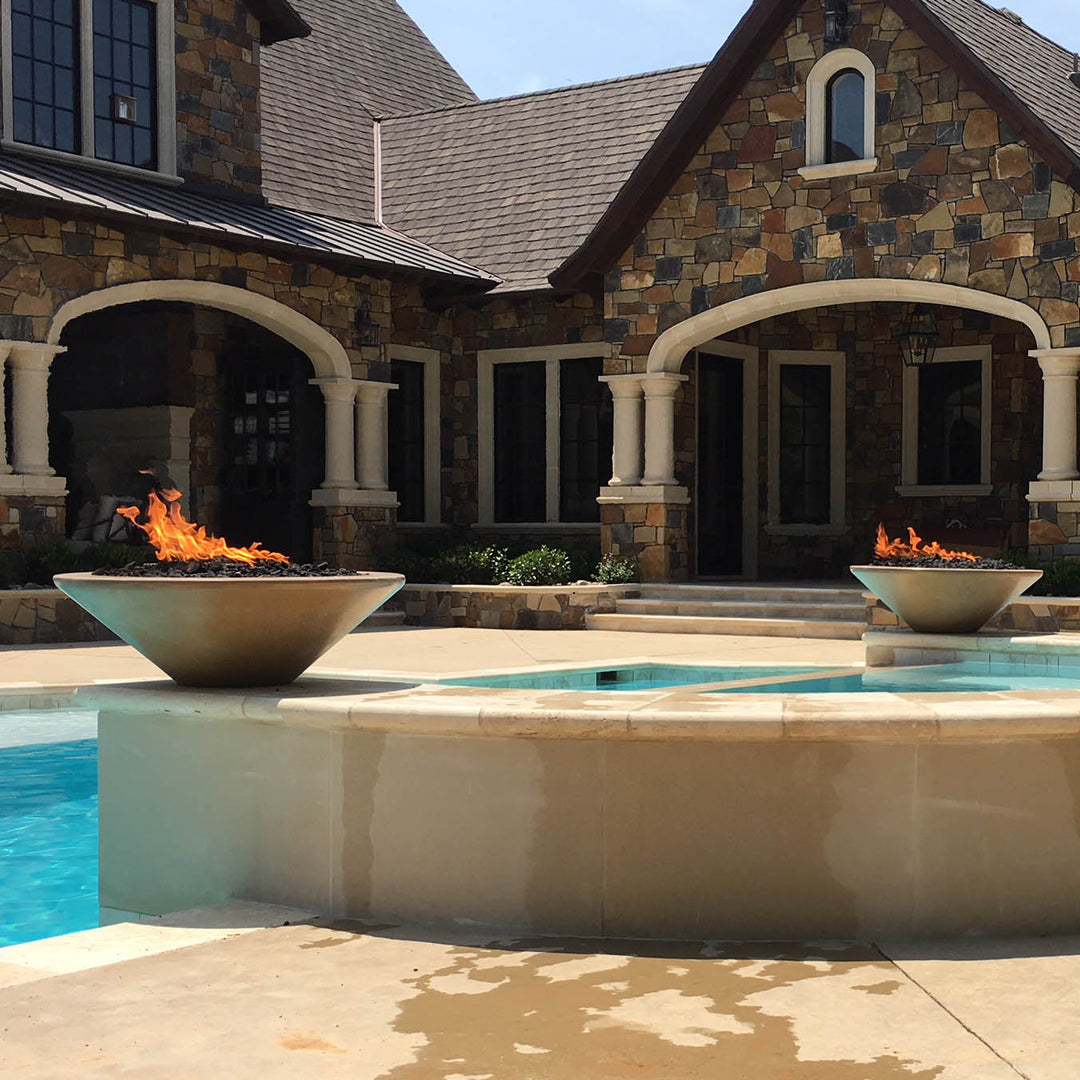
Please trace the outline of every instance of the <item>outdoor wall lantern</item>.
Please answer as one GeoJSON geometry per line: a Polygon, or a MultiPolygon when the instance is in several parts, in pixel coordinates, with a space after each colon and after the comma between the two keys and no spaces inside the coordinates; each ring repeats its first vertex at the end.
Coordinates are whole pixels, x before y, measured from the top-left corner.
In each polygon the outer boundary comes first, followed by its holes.
{"type": "Polygon", "coordinates": [[[846,45],[849,40],[848,19],[849,15],[848,11],[847,0],[830,0],[825,15],[825,43],[830,46],[846,45]]]}
{"type": "Polygon", "coordinates": [[[379,346],[381,337],[381,327],[372,317],[372,306],[370,297],[361,297],[358,301],[355,316],[355,324],[358,334],[360,346],[379,346]]]}
{"type": "Polygon", "coordinates": [[[932,309],[926,305],[920,304],[914,306],[905,319],[899,338],[903,359],[906,366],[915,367],[926,365],[933,362],[940,340],[940,333],[937,328],[936,320],[932,309]]]}

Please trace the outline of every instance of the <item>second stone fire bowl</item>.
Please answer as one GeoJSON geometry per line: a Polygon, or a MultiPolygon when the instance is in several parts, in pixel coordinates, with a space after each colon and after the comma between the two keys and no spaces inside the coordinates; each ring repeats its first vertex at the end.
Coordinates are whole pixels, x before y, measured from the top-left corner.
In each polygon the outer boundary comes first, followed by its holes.
{"type": "Polygon", "coordinates": [[[850,567],[851,573],[913,630],[928,633],[975,633],[1026,589],[1042,577],[1043,571],[1022,569],[1012,570],[953,567],[937,568],[862,565],[850,567]]]}
{"type": "Polygon", "coordinates": [[[80,573],[56,575],[55,585],[181,685],[208,687],[275,686],[288,684],[401,588],[405,579],[397,574],[371,573],[325,577],[184,578],[126,577],[80,573]]]}

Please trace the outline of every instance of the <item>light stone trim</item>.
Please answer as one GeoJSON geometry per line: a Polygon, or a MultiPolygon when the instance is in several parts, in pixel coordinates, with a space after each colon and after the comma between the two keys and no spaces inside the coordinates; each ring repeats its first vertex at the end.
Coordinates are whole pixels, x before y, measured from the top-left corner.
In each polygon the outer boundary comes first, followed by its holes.
{"type": "Polygon", "coordinates": [[[873,157],[848,162],[823,164],[802,167],[797,171],[804,179],[811,181],[866,174],[876,172],[880,159],[873,157]]]}
{"type": "Polygon", "coordinates": [[[388,392],[399,388],[397,384],[378,381],[356,380],[357,461],[355,474],[362,490],[388,491],[388,392]]]}
{"type": "Polygon", "coordinates": [[[1029,351],[1029,355],[1037,360],[1041,369],[1044,386],[1043,467],[1038,476],[1038,481],[1060,481],[1080,478],[1077,462],[1077,380],[1080,373],[1080,347],[1055,349],[1048,348],[1029,351]]]}
{"type": "Polygon", "coordinates": [[[421,525],[438,525],[441,518],[441,355],[436,349],[394,345],[389,347],[389,359],[424,364],[424,491],[425,495],[424,522],[414,522],[404,523],[405,527],[421,525]]]}
{"type": "Polygon", "coordinates": [[[666,485],[643,485],[601,488],[597,502],[604,504],[652,504],[687,505],[691,501],[688,489],[678,484],[666,485]]]}
{"type": "MultiPolygon", "coordinates": [[[[545,507],[548,523],[558,523],[560,474],[559,454],[560,412],[558,363],[563,359],[606,358],[611,355],[611,344],[598,342],[575,344],[489,350],[478,350],[477,355],[478,484],[478,526],[496,525],[494,514],[494,365],[502,363],[544,362],[546,366],[546,407],[547,411],[546,444],[545,507]]],[[[527,523],[511,523],[523,529],[527,523]]]]}
{"type": "Polygon", "coordinates": [[[1039,350],[1051,349],[1050,329],[1035,309],[1020,301],[973,289],[943,283],[887,278],[868,278],[806,283],[767,291],[738,299],[690,317],[659,335],[652,347],[647,362],[648,373],[679,372],[688,352],[712,339],[722,337],[742,327],[771,317],[811,308],[858,303],[924,303],[979,311],[1020,323],[1030,329],[1039,350]]]}
{"type": "Polygon", "coordinates": [[[326,418],[325,429],[325,478],[320,487],[324,489],[354,489],[358,487],[355,477],[355,430],[354,426],[355,404],[358,391],[356,379],[309,379],[310,384],[318,386],[323,394],[326,418]]]}
{"type": "Polygon", "coordinates": [[[17,142],[12,137],[14,126],[13,116],[12,9],[11,0],[0,0],[0,49],[3,71],[2,88],[3,146],[30,154],[143,179],[152,178],[175,184],[181,182],[177,174],[175,19],[174,0],[149,0],[155,4],[157,119],[157,169],[149,170],[99,159],[95,156],[93,51],[93,0],[75,0],[79,32],[78,57],[81,111],[79,116],[81,153],[74,154],[17,142]]]}
{"type": "Polygon", "coordinates": [[[647,375],[642,381],[645,397],[645,444],[643,485],[664,487],[677,485],[674,468],[675,396],[681,384],[689,378],[681,374],[663,373],[647,375]]]}
{"type": "Polygon", "coordinates": [[[873,171],[877,163],[875,158],[871,168],[864,168],[871,162],[876,142],[876,71],[873,61],[863,52],[850,48],[842,48],[826,53],[810,72],[806,84],[806,126],[807,168],[821,167],[830,171],[808,176],[807,169],[798,170],[806,179],[813,179],[873,171]],[[862,160],[853,162],[827,163],[826,130],[827,102],[827,88],[831,78],[845,70],[854,70],[862,76],[864,83],[864,124],[862,160]],[[839,166],[857,166],[847,171],[837,171],[839,166]]]}
{"type": "Polygon", "coordinates": [[[768,453],[767,534],[784,535],[831,535],[846,532],[846,357],[844,352],[770,350],[768,357],[768,453]],[[827,366],[830,370],[830,521],[824,524],[780,522],[780,367],[792,365],[827,366]]]}
{"type": "Polygon", "coordinates": [[[902,381],[902,451],[901,484],[896,487],[897,493],[904,497],[988,494],[992,492],[991,466],[992,408],[992,345],[939,348],[935,354],[934,365],[972,361],[981,361],[981,387],[980,480],[978,485],[918,484],[919,379],[922,368],[904,365],[902,381]]]}
{"type": "Polygon", "coordinates": [[[47,387],[50,367],[55,354],[66,351],[63,346],[17,341],[2,343],[8,350],[8,360],[12,373],[12,466],[15,474],[31,477],[53,477],[56,473],[49,464],[48,417],[47,387]]]}
{"type": "Polygon", "coordinates": [[[601,376],[600,381],[608,385],[613,397],[613,442],[611,487],[632,486],[640,483],[643,469],[642,463],[643,445],[643,396],[642,377],[633,375],[601,376]]]}
{"type": "MultiPolygon", "coordinates": [[[[743,532],[742,546],[743,554],[743,578],[756,581],[758,574],[758,514],[757,497],[759,481],[758,423],[760,350],[752,346],[722,341],[711,341],[698,347],[698,353],[735,358],[743,362],[743,506],[742,510],[743,532]]],[[[703,495],[699,483],[694,498],[699,506],[703,495]]],[[[695,422],[695,448],[699,444],[695,422]]],[[[700,395],[700,377],[697,384],[700,395]]]]}

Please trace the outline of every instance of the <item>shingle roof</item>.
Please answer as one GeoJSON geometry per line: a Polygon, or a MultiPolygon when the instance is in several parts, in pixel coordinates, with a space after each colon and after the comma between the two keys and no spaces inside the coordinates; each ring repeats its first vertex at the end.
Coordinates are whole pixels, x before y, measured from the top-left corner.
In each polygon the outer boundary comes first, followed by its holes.
{"type": "Polygon", "coordinates": [[[384,218],[389,224],[502,277],[502,291],[546,288],[548,274],[580,244],[703,71],[700,65],[389,119],[382,123],[384,218]]]}
{"type": "Polygon", "coordinates": [[[369,222],[374,218],[372,118],[386,114],[437,108],[476,100],[475,95],[395,0],[294,0],[296,8],[313,29],[310,38],[283,42],[261,52],[262,145],[264,193],[272,203],[369,222]]]}
{"type": "Polygon", "coordinates": [[[59,204],[126,224],[133,222],[162,231],[191,232],[205,239],[283,253],[285,257],[358,261],[368,268],[456,279],[460,284],[487,287],[496,281],[488,274],[387,228],[277,207],[256,205],[191,193],[156,183],[0,153],[0,199],[32,200],[42,205],[59,204]]]}
{"type": "Polygon", "coordinates": [[[1069,81],[1068,75],[1073,71],[1074,54],[1013,17],[979,0],[922,0],[926,7],[935,15],[1003,81],[1009,89],[1076,153],[1080,155],[1080,89],[1069,81]]]}

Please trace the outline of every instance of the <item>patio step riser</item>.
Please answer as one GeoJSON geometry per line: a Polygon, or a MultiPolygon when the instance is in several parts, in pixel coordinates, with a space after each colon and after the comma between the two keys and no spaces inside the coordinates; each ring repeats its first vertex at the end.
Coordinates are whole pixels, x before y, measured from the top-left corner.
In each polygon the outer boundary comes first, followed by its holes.
{"type": "Polygon", "coordinates": [[[586,629],[595,630],[658,633],[706,634],[859,640],[866,629],[865,623],[830,621],[766,618],[703,617],[668,615],[637,615],[617,614],[586,615],[586,629]]]}
{"type": "Polygon", "coordinates": [[[711,601],[681,602],[648,599],[638,600],[628,599],[616,601],[616,612],[620,614],[641,614],[704,617],[722,617],[854,622],[862,623],[866,620],[864,604],[839,604],[766,602],[711,601]]]}
{"type": "Polygon", "coordinates": [[[656,585],[643,585],[641,589],[641,598],[648,600],[662,600],[683,602],[694,601],[706,601],[756,603],[778,602],[812,604],[821,606],[835,604],[863,604],[863,590],[858,588],[844,589],[783,588],[744,586],[718,586],[712,587],[656,585]]]}

